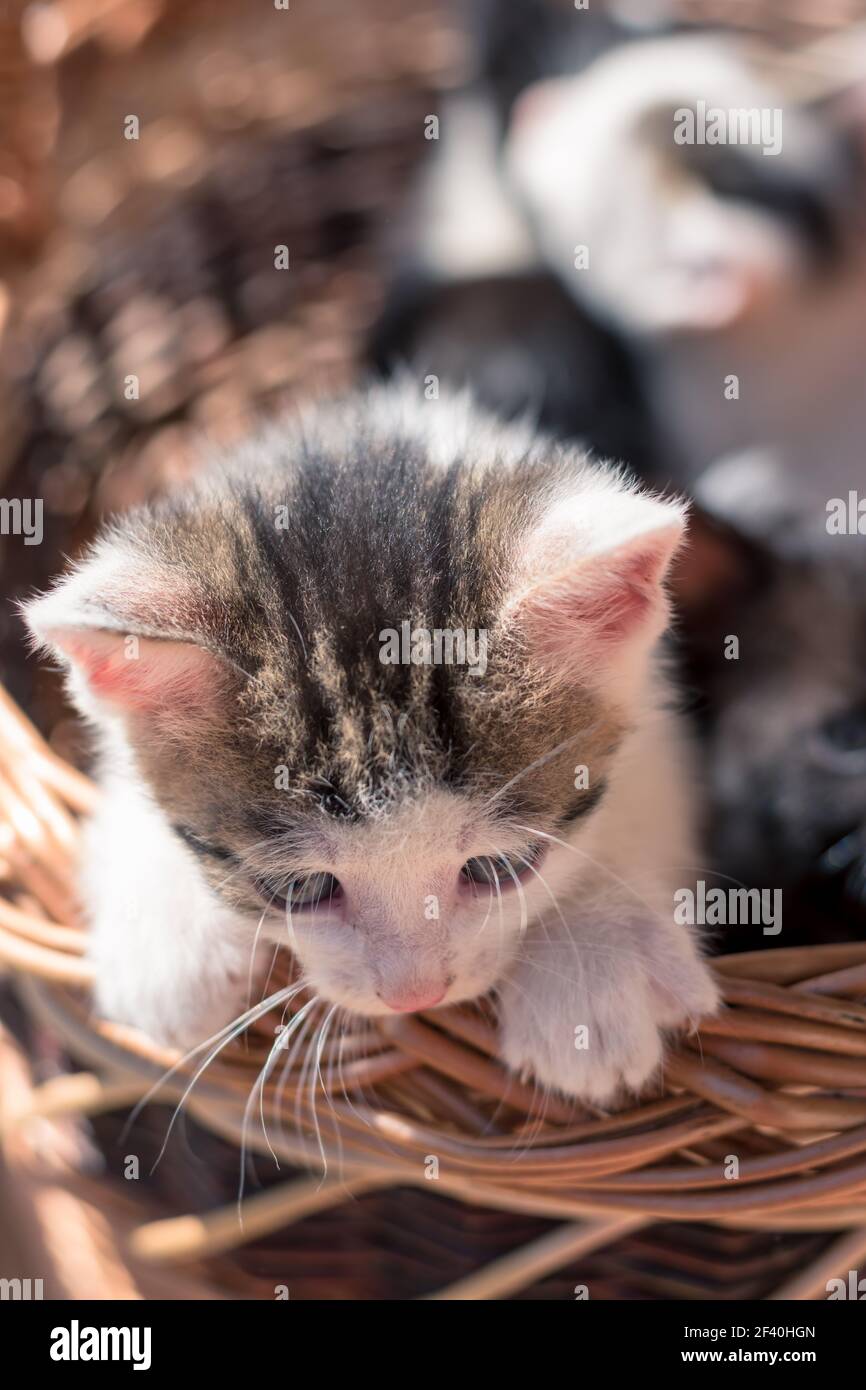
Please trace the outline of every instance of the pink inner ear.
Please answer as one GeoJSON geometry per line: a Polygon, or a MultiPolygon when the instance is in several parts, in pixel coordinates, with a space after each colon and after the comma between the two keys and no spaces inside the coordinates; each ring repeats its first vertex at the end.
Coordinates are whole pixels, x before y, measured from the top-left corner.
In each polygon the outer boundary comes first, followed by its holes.
{"type": "Polygon", "coordinates": [[[51,633],[51,640],[62,649],[97,697],[131,711],[152,713],[172,706],[207,706],[220,685],[221,663],[210,654],[192,643],[133,637],[97,629],[76,629],[51,633]]]}
{"type": "Polygon", "coordinates": [[[576,620],[585,623],[598,642],[615,643],[624,639],[637,629],[649,615],[657,596],[656,585],[657,568],[653,557],[642,554],[634,555],[615,573],[605,577],[598,591],[592,589],[586,595],[576,594],[573,615],[576,620]]]}
{"type": "Polygon", "coordinates": [[[548,659],[562,659],[569,651],[591,660],[603,659],[647,624],[655,613],[662,611],[661,580],[680,534],[679,529],[665,529],[648,534],[612,552],[588,558],[548,580],[541,580],[517,606],[534,648],[548,659]]]}
{"type": "Polygon", "coordinates": [[[617,646],[640,627],[649,614],[652,604],[651,594],[637,582],[618,576],[608,583],[595,585],[583,592],[566,581],[547,592],[529,595],[524,605],[525,620],[537,649],[546,655],[555,656],[578,642],[584,652],[598,656],[617,646]]]}

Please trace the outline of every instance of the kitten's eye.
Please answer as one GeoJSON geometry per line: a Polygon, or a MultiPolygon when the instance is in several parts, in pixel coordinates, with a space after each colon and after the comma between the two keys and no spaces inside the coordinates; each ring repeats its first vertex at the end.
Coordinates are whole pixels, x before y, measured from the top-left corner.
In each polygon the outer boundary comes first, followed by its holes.
{"type": "Polygon", "coordinates": [[[501,888],[514,887],[517,881],[530,873],[539,856],[539,848],[529,848],[525,852],[492,856],[480,856],[468,860],[461,870],[461,879],[475,885],[499,886],[501,888]]]}
{"type": "Polygon", "coordinates": [[[307,874],[299,875],[287,885],[281,884],[277,891],[265,884],[259,884],[259,890],[273,908],[281,909],[300,910],[315,908],[322,905],[327,906],[342,897],[342,889],[338,880],[332,874],[324,872],[315,872],[307,874]]]}

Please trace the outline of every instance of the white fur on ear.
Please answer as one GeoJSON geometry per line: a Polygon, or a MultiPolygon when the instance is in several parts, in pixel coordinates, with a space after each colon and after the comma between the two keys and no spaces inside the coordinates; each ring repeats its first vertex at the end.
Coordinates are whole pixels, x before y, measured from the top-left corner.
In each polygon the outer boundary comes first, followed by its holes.
{"type": "Polygon", "coordinates": [[[165,710],[181,708],[190,713],[208,709],[223,685],[227,672],[226,665],[187,634],[159,627],[177,616],[177,596],[169,601],[165,591],[131,568],[128,557],[104,544],[83,566],[64,579],[50,592],[23,605],[22,614],[36,647],[47,650],[60,660],[68,674],[70,694],[83,714],[92,716],[107,708],[132,714],[155,714],[165,710]]]}
{"type": "Polygon", "coordinates": [[[522,558],[520,582],[509,605],[508,617],[523,629],[530,648],[557,678],[604,676],[647,651],[665,628],[669,611],[662,582],[685,531],[685,505],[622,488],[608,487],[568,497],[554,504],[529,538],[522,558]]]}

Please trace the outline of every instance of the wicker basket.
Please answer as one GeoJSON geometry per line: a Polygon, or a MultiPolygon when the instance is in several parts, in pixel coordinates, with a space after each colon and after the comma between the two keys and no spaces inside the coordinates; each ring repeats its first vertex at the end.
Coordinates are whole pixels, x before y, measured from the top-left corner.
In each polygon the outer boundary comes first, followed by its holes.
{"type": "Polygon", "coordinates": [[[507,1297],[568,1266],[662,1221],[754,1233],[801,1233],[796,1274],[785,1260],[772,1297],[822,1297],[828,1278],[856,1266],[866,1247],[866,943],[795,948],[728,956],[715,963],[728,1007],[665,1060],[663,1088],[625,1112],[602,1116],[554,1099],[540,1105],[535,1091],[508,1074],[496,1059],[494,1021],[483,1006],[371,1023],[363,1054],[338,1056],[326,1046],[312,1076],[297,1064],[256,1088],[282,1013],[263,1012],[244,1037],[232,1041],[195,1080],[204,1056],[184,1062],[138,1033],[94,1018],[88,1002],[90,975],[73,895],[79,820],[97,796],[91,782],[58,758],[6,696],[0,698],[0,803],[6,824],[1,848],[0,961],[14,972],[29,1027],[46,1039],[85,1070],[61,1070],[35,1085],[33,1060],[7,1036],[4,1057],[3,1157],[17,1182],[16,1205],[48,1185],[56,1201],[50,1221],[34,1196],[31,1215],[44,1249],[47,1231],[57,1233],[56,1198],[61,1187],[76,1216],[77,1258],[89,1248],[92,1268],[68,1270],[68,1239],[53,1254],[59,1286],[71,1296],[226,1296],[232,1290],[212,1277],[216,1259],[246,1243],[367,1194],[399,1189],[407,1203],[452,1200],[557,1223],[436,1292],[437,1298],[507,1297]],[[230,1148],[276,1156],[299,1174],[243,1198],[241,1222],[235,1201],[195,1216],[152,1217],[160,1208],[109,1192],[72,1161],[60,1162],[72,1119],[130,1108],[160,1083],[158,1100],[179,1102],[198,1125],[230,1148]],[[803,1268],[803,1240],[811,1233],[842,1233],[809,1245],[809,1263],[803,1268]]]}

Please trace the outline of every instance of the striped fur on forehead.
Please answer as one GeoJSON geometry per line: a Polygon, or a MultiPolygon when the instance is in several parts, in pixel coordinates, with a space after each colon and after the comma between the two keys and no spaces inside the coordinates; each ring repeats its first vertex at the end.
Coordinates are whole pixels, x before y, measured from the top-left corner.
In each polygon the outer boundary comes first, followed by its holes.
{"type": "Polygon", "coordinates": [[[243,837],[249,813],[280,823],[321,806],[334,816],[370,816],[421,787],[439,785],[489,796],[496,811],[526,815],[561,810],[574,798],[574,764],[604,764],[621,731],[597,693],[573,684],[558,689],[501,620],[521,542],[556,497],[586,477],[584,456],[477,413],[465,397],[425,402],[413,388],[369,392],[271,429],[213,466],[196,486],[121,525],[120,540],[149,569],[162,573],[165,602],[158,619],[167,635],[190,635],[229,660],[238,680],[221,722],[175,731],[185,746],[183,758],[164,741],[138,750],[148,775],[181,818],[203,808],[234,800],[227,833],[243,837]],[[483,678],[458,664],[383,664],[380,633],[410,627],[488,633],[487,667],[483,678]],[[293,794],[274,786],[278,766],[293,794]],[[504,783],[512,784],[507,798],[494,795],[504,783]]]}
{"type": "Polygon", "coordinates": [[[224,844],[235,847],[279,833],[312,814],[354,819],[380,816],[398,802],[440,786],[469,795],[495,819],[541,817],[548,827],[561,820],[581,800],[574,790],[576,766],[587,766],[593,788],[602,781],[624,731],[621,717],[592,690],[552,684],[509,634],[492,628],[490,664],[483,682],[456,668],[426,666],[388,667],[370,661],[362,678],[335,659],[328,633],[315,634],[308,664],[322,704],[322,718],[297,703],[290,669],[274,685],[274,731],[266,730],[267,708],[260,685],[237,686],[238,703],[248,711],[240,721],[230,704],[204,728],[179,727],[173,740],[160,736],[141,741],[136,752],[144,772],[173,817],[219,829],[224,844]]]}

